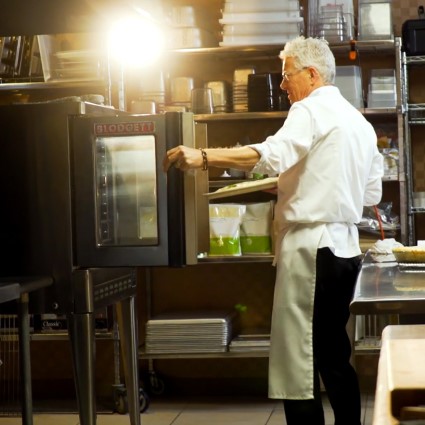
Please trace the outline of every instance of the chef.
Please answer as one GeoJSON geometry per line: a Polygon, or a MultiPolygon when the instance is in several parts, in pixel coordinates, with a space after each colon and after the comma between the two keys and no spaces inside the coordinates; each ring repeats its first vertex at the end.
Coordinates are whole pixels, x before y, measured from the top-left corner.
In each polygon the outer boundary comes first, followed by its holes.
{"type": "Polygon", "coordinates": [[[271,176],[278,175],[277,201],[275,209],[276,247],[274,263],[277,267],[273,308],[269,368],[269,398],[283,399],[287,424],[325,425],[319,376],[322,380],[335,415],[335,425],[361,425],[361,407],[359,387],[355,369],[350,365],[351,345],[345,328],[349,317],[349,307],[360,265],[359,235],[356,225],[361,219],[363,207],[378,204],[382,194],[383,158],[378,151],[376,133],[361,113],[348,102],[333,84],[335,76],[335,59],[326,41],[300,36],[287,43],[280,55],[282,62],[282,78],[281,88],[287,92],[291,107],[283,126],[264,142],[231,149],[196,149],[180,146],[169,150],[164,159],[164,171],[173,165],[184,171],[195,168],[206,169],[210,166],[238,169],[271,176]]]}

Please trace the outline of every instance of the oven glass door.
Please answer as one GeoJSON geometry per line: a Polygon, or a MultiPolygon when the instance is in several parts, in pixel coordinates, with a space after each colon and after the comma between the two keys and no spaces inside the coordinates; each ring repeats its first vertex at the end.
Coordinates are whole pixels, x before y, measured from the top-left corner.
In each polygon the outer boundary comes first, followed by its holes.
{"type": "MultiPolygon", "coordinates": [[[[177,135],[175,143],[182,142],[177,126],[168,125],[165,114],[161,115],[137,116],[129,115],[110,117],[84,115],[71,117],[70,124],[71,145],[73,152],[73,191],[74,265],[78,267],[115,267],[168,265],[170,261],[169,250],[170,240],[169,221],[171,216],[176,216],[176,209],[184,204],[184,193],[178,193],[176,199],[169,203],[168,194],[167,174],[162,171],[162,163],[167,147],[167,134],[177,135]]],[[[184,218],[178,222],[184,227],[184,218]]]]}
{"type": "Polygon", "coordinates": [[[95,173],[96,191],[96,246],[148,246],[157,245],[159,237],[158,222],[158,206],[157,191],[155,137],[151,135],[129,135],[131,136],[108,137],[96,137],[95,173]]]}

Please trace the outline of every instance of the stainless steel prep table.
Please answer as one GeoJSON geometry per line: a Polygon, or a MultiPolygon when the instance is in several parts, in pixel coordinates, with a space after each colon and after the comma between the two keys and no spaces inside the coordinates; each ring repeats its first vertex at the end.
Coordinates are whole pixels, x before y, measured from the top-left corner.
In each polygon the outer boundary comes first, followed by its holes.
{"type": "Polygon", "coordinates": [[[362,264],[362,268],[357,281],[352,301],[350,307],[351,312],[357,315],[380,314],[412,314],[425,313],[425,268],[416,268],[400,269],[398,262],[374,262],[370,253],[367,253],[362,264]]]}

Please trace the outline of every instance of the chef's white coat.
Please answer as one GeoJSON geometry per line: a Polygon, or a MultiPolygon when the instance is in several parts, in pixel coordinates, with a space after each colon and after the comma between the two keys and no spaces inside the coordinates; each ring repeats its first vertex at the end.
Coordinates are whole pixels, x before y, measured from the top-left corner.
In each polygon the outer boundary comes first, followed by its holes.
{"type": "Polygon", "coordinates": [[[272,323],[269,369],[269,398],[308,399],[313,398],[312,318],[314,301],[316,253],[318,248],[329,247],[337,257],[349,258],[361,254],[356,224],[362,217],[363,206],[375,205],[380,201],[382,193],[383,159],[377,148],[377,137],[372,125],[341,94],[336,86],[325,86],[315,90],[306,98],[293,104],[281,129],[261,143],[249,145],[262,155],[252,171],[270,175],[279,175],[277,204],[275,210],[276,247],[275,260],[277,267],[272,323]]]}

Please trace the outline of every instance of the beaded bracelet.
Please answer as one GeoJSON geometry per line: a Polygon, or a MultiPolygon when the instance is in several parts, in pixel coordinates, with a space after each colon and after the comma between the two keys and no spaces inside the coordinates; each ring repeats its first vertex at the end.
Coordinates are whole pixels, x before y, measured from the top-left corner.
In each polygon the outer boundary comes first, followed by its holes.
{"type": "Polygon", "coordinates": [[[207,153],[204,149],[200,148],[198,149],[201,151],[203,164],[202,165],[202,170],[206,171],[207,169],[208,171],[208,162],[207,153]]]}

